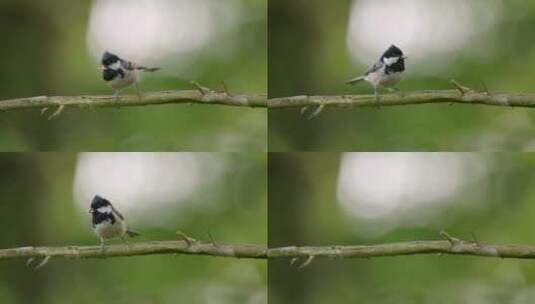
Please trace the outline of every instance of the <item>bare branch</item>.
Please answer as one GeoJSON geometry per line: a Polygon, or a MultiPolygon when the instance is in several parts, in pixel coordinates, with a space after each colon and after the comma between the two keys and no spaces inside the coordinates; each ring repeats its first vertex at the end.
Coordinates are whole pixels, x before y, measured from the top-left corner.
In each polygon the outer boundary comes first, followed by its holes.
{"type": "Polygon", "coordinates": [[[206,242],[197,241],[188,243],[184,241],[160,241],[106,246],[106,250],[102,251],[100,246],[37,247],[25,247],[0,250],[0,260],[13,259],[48,259],[52,257],[75,258],[104,258],[162,254],[175,254],[204,255],[234,258],[267,259],[290,259],[293,265],[299,258],[305,261],[299,268],[301,269],[309,265],[315,258],[365,258],[410,255],[433,254],[443,254],[522,259],[535,259],[535,246],[513,245],[495,245],[483,244],[476,241],[466,241],[455,238],[446,233],[441,234],[447,240],[438,240],[403,242],[371,245],[333,246],[295,246],[272,248],[268,249],[261,245],[234,245],[215,243],[214,241],[206,242]]]}
{"type": "Polygon", "coordinates": [[[64,108],[86,108],[109,107],[120,107],[186,103],[207,104],[247,107],[267,107],[267,96],[260,94],[228,94],[224,92],[215,92],[199,86],[196,90],[167,91],[148,93],[144,93],[141,99],[135,95],[121,95],[118,101],[114,96],[41,96],[6,100],[0,101],[0,112],[35,108],[41,109],[44,114],[45,108],[57,108],[56,112],[52,114],[50,118],[59,115],[64,108]]]}
{"type": "Polygon", "coordinates": [[[423,104],[450,103],[455,103],[477,105],[485,105],[515,107],[535,107],[535,93],[498,93],[478,92],[465,87],[455,82],[457,90],[444,90],[428,91],[406,92],[402,94],[393,94],[381,95],[378,101],[374,95],[343,95],[321,96],[298,96],[284,97],[269,99],[269,103],[268,107],[273,109],[290,108],[316,107],[320,106],[329,107],[366,107],[389,106],[414,105],[423,104]]]}
{"type": "Polygon", "coordinates": [[[100,246],[78,246],[56,247],[24,247],[0,250],[0,260],[8,259],[27,258],[41,258],[60,257],[71,259],[92,258],[102,258],[121,257],[145,255],[166,254],[179,254],[206,255],[224,257],[240,258],[263,259],[267,258],[267,250],[265,246],[255,245],[231,245],[196,242],[188,243],[185,241],[156,241],[149,242],[115,245],[107,245],[103,252],[100,246]]]}
{"type": "Polygon", "coordinates": [[[527,93],[498,93],[478,92],[462,86],[457,83],[457,90],[428,91],[408,92],[401,94],[380,95],[379,101],[372,95],[297,96],[268,99],[265,94],[231,94],[227,92],[217,92],[193,83],[197,90],[168,91],[145,93],[141,99],[134,95],[122,95],[118,101],[114,96],[41,96],[6,100],[0,101],[0,112],[36,108],[41,109],[42,115],[47,108],[54,108],[58,110],[49,117],[54,118],[67,108],[123,107],[168,104],[208,104],[247,107],[274,108],[302,108],[313,107],[317,110],[310,116],[315,117],[326,107],[366,107],[412,105],[434,103],[450,103],[473,104],[515,107],[535,107],[535,94],[527,93]]]}

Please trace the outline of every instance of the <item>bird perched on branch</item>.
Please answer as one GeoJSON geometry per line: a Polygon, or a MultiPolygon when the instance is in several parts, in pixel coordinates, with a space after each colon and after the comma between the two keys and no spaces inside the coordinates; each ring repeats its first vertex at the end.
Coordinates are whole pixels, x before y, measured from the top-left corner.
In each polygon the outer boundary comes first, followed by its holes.
{"type": "Polygon", "coordinates": [[[115,90],[115,95],[117,101],[118,99],[120,90],[133,84],[135,85],[137,95],[141,99],[141,94],[137,83],[139,71],[152,72],[159,70],[159,68],[148,68],[132,62],[124,60],[113,54],[106,51],[103,55],[101,60],[102,68],[102,78],[107,84],[115,90]]]}
{"type": "Polygon", "coordinates": [[[398,90],[395,86],[398,84],[401,79],[401,75],[405,70],[405,59],[407,58],[397,46],[391,45],[382,55],[379,60],[379,61],[374,64],[361,76],[355,78],[348,81],[347,84],[353,85],[363,80],[371,84],[374,88],[375,99],[378,100],[378,87],[384,87],[391,88],[398,90]]]}
{"type": "Polygon", "coordinates": [[[100,238],[102,250],[104,250],[105,241],[114,238],[118,237],[126,242],[125,237],[126,236],[132,237],[139,236],[139,233],[129,230],[124,216],[114,208],[110,201],[97,195],[96,194],[91,203],[90,212],[92,216],[92,227],[97,236],[100,238]]]}

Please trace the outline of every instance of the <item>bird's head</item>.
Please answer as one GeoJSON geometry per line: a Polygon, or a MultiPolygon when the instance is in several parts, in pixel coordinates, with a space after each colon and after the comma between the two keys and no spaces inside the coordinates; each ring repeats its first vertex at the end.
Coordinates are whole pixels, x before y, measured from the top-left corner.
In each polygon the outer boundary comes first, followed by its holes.
{"type": "Polygon", "coordinates": [[[99,212],[103,213],[107,212],[111,212],[112,208],[110,201],[97,195],[93,198],[89,212],[90,213],[99,212]]]}
{"type": "Polygon", "coordinates": [[[120,61],[120,59],[117,55],[110,53],[107,51],[105,51],[102,57],[101,64],[105,67],[109,66],[120,61]]]}

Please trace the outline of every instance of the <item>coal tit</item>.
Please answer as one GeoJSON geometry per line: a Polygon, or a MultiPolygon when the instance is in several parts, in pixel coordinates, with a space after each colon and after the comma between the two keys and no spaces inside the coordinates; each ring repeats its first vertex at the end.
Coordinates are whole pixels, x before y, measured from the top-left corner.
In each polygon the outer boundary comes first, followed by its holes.
{"type": "Polygon", "coordinates": [[[152,72],[159,70],[159,68],[148,68],[129,61],[124,60],[113,54],[106,51],[103,55],[101,60],[102,78],[107,84],[115,90],[115,96],[117,100],[119,97],[119,91],[124,88],[133,84],[135,85],[137,95],[141,98],[141,94],[137,83],[139,71],[152,72]]]}
{"type": "Polygon", "coordinates": [[[97,195],[92,200],[89,212],[92,216],[92,227],[95,233],[100,239],[102,250],[104,250],[105,241],[114,238],[118,237],[125,241],[125,236],[134,237],[139,235],[139,233],[129,230],[123,215],[114,208],[110,201],[97,195]]]}
{"type": "Polygon", "coordinates": [[[363,80],[371,84],[374,88],[374,92],[376,100],[378,99],[378,88],[379,86],[391,88],[399,90],[394,86],[398,84],[401,79],[401,75],[405,69],[405,57],[400,49],[394,45],[391,45],[383,54],[378,61],[361,76],[355,78],[348,81],[347,84],[353,85],[363,80]]]}

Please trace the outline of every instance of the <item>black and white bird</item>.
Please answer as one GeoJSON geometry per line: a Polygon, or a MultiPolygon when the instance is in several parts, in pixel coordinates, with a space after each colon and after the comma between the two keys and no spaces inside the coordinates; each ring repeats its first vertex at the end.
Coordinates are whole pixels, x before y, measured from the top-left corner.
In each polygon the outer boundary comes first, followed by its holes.
{"type": "Polygon", "coordinates": [[[407,58],[397,46],[391,45],[382,55],[379,60],[379,61],[374,64],[361,76],[355,78],[348,81],[347,84],[353,85],[363,80],[371,84],[374,88],[374,92],[376,100],[378,99],[378,87],[384,87],[391,88],[398,90],[395,86],[400,82],[402,73],[405,71],[405,59],[407,58]]]}
{"type": "Polygon", "coordinates": [[[115,96],[118,100],[120,90],[133,84],[135,86],[137,95],[141,98],[141,94],[137,83],[139,71],[152,72],[159,70],[159,68],[148,68],[138,64],[122,59],[116,55],[105,51],[101,59],[102,78],[109,86],[115,90],[115,96]]]}
{"type": "Polygon", "coordinates": [[[127,223],[123,215],[113,207],[110,201],[97,195],[96,194],[91,203],[90,212],[92,216],[92,227],[95,233],[100,239],[102,249],[104,250],[105,241],[114,238],[120,238],[125,242],[125,236],[134,237],[140,235],[137,233],[129,230],[127,223]]]}

